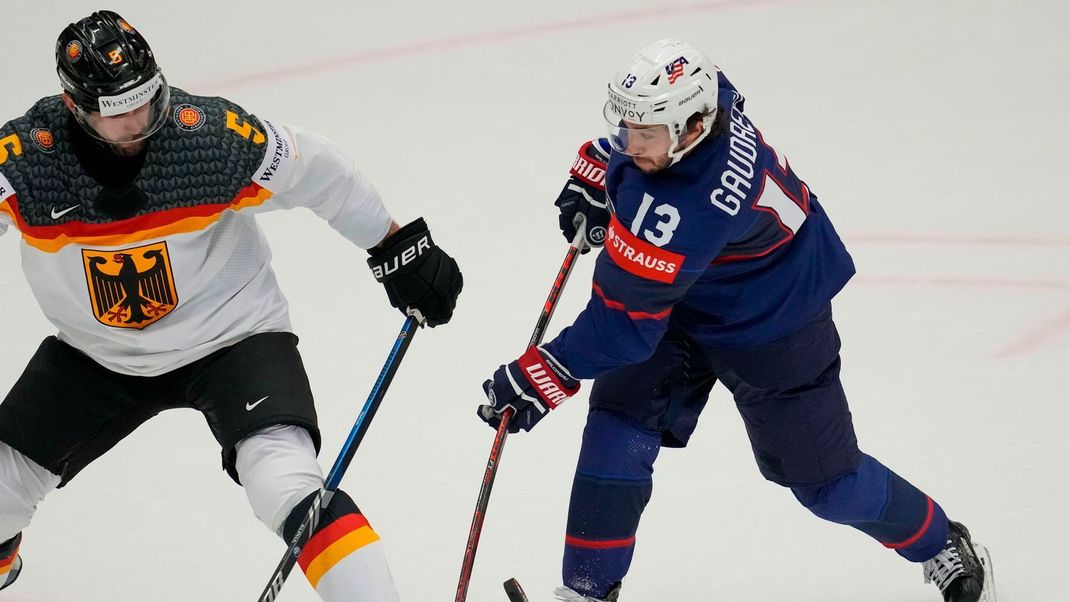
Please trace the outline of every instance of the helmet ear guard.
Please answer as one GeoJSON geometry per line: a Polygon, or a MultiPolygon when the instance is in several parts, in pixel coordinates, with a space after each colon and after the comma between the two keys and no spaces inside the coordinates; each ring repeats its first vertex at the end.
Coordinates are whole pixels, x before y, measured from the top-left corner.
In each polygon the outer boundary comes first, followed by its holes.
{"type": "Polygon", "coordinates": [[[626,144],[628,123],[642,126],[661,125],[666,126],[671,142],[668,153],[673,165],[708,135],[717,113],[717,100],[718,94],[717,69],[701,51],[686,42],[673,39],[664,39],[652,43],[635,54],[608,85],[608,100],[603,111],[609,131],[609,138],[616,151],[627,153],[626,144]],[[682,140],[686,138],[688,120],[697,113],[702,116],[703,132],[685,148],[679,148],[682,140]]]}

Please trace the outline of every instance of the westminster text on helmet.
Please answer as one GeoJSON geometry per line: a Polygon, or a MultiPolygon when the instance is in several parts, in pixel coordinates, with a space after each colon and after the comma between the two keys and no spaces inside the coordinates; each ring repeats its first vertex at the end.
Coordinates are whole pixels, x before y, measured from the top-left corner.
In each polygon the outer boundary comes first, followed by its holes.
{"type": "Polygon", "coordinates": [[[123,114],[134,110],[150,102],[156,93],[163,85],[163,80],[161,75],[158,71],[150,80],[123,94],[111,96],[101,96],[98,100],[99,111],[101,116],[108,117],[123,114]]]}

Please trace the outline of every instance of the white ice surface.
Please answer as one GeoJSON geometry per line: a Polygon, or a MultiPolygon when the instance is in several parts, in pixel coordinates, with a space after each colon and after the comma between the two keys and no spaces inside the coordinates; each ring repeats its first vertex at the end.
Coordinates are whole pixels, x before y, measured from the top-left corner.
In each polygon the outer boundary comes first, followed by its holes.
{"type": "MultiPolygon", "coordinates": [[[[384,538],[401,595],[408,601],[451,600],[492,433],[473,416],[481,382],[498,364],[519,354],[565,249],[552,204],[578,143],[598,133],[605,80],[635,49],[656,38],[676,35],[704,47],[748,98],[748,112],[819,195],[858,263],[859,273],[834,306],[844,341],[844,377],[862,447],[928,492],[991,547],[1003,602],[1065,601],[1070,481],[1070,253],[1067,138],[1070,131],[1070,7],[1059,0],[475,1],[153,3],[119,0],[108,3],[148,36],[171,83],[195,93],[228,96],[260,115],[322,131],[343,146],[377,184],[399,221],[426,215],[438,242],[460,260],[467,285],[451,325],[419,334],[344,483],[384,538]]],[[[151,421],[44,503],[25,535],[23,576],[1,599],[14,602],[252,601],[277,561],[282,545],[252,517],[242,492],[219,470],[217,448],[200,415],[174,410],[151,421]]],[[[624,600],[920,602],[939,599],[915,567],[851,529],[823,523],[758,474],[730,396],[719,386],[688,449],[663,452],[624,600]]],[[[364,257],[309,212],[289,212],[264,217],[318,403],[329,467],[402,322],[366,272],[364,257]]],[[[500,581],[515,574],[534,598],[546,600],[558,578],[567,500],[586,402],[575,398],[534,432],[509,439],[487,517],[469,600],[502,600],[500,581]]],[[[7,0],[2,18],[0,119],[14,118],[41,96],[58,91],[52,64],[54,38],[63,25],[99,7],[96,2],[7,0]]],[[[40,339],[51,333],[20,274],[16,234],[2,237],[0,388],[14,383],[40,339]]],[[[591,261],[584,257],[561,303],[554,332],[586,302],[591,261]]],[[[317,599],[297,574],[284,589],[284,602],[317,599]]]]}

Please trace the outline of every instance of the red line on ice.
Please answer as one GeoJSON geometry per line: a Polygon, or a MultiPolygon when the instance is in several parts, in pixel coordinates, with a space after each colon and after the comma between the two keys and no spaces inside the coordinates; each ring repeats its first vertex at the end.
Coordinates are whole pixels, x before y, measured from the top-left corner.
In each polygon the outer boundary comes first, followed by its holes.
{"type": "Polygon", "coordinates": [[[1040,324],[1030,331],[994,352],[992,356],[996,358],[1010,358],[1025,355],[1053,342],[1057,339],[1066,335],[1070,328],[1070,307],[1068,309],[1055,317],[1040,324]]]}
{"type": "Polygon", "coordinates": [[[248,73],[225,78],[194,83],[189,89],[217,91],[221,88],[233,88],[260,83],[265,83],[348,67],[357,64],[405,59],[413,56],[468,47],[476,47],[574,31],[592,30],[623,23],[644,22],[690,14],[714,12],[770,4],[786,4],[799,0],[725,0],[718,2],[702,2],[694,4],[668,5],[623,12],[589,15],[479,33],[470,33],[362,51],[339,57],[276,69],[248,73]]]}

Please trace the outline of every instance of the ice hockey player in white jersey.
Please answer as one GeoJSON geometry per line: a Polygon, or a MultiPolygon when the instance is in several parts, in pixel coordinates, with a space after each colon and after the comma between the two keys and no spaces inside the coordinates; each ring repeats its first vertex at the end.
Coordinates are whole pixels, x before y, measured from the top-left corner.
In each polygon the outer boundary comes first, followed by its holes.
{"type": "MultiPolygon", "coordinates": [[[[101,10],[63,29],[55,49],[62,94],[41,99],[25,115],[0,127],[0,234],[12,227],[21,234],[22,265],[33,292],[58,333],[45,339],[0,406],[0,590],[12,584],[24,566],[17,548],[39,502],[152,416],[169,408],[192,407],[202,412],[221,448],[223,468],[244,488],[256,517],[288,542],[324,481],[316,457],[320,442],[312,396],[288,316],[287,305],[270,267],[270,251],[253,215],[258,212],[306,206],[372,257],[367,261],[396,308],[419,310],[430,327],[449,322],[463,281],[456,262],[435,244],[422,217],[399,229],[372,186],[326,138],[254,116],[226,99],[194,96],[169,86],[144,37],[118,14],[101,10]]],[[[350,497],[340,490],[326,509],[297,563],[325,602],[398,600],[379,538],[350,497]]]]}

